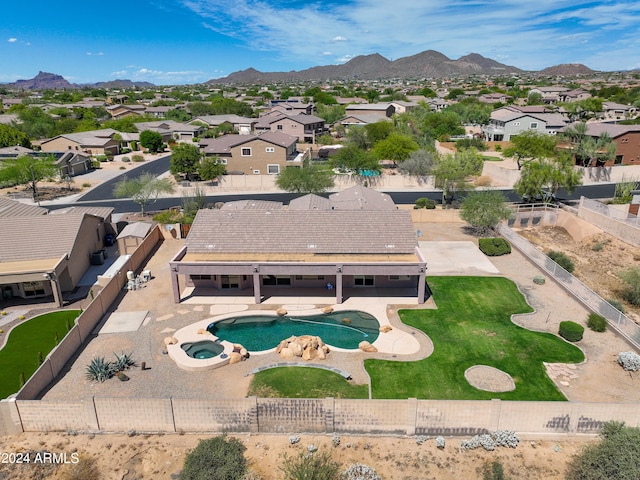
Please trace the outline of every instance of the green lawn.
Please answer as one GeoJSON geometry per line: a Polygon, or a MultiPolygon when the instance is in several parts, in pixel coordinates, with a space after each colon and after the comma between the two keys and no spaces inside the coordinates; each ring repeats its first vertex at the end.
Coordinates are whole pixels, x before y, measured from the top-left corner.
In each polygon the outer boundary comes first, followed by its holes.
{"type": "Polygon", "coordinates": [[[67,333],[67,321],[72,327],[76,318],[80,314],[80,310],[62,310],[41,315],[22,323],[11,330],[7,343],[0,351],[0,399],[17,392],[20,388],[20,376],[23,372],[26,380],[39,368],[38,352],[42,352],[42,359],[56,346],[55,338],[57,333],[60,341],[67,333]]]}
{"type": "Polygon", "coordinates": [[[288,398],[323,398],[327,397],[357,399],[368,398],[368,385],[352,385],[340,375],[332,371],[310,367],[281,367],[264,370],[255,374],[249,389],[249,396],[288,398]]]}
{"type": "Polygon", "coordinates": [[[434,353],[426,359],[414,362],[366,360],[364,364],[372,379],[372,398],[464,399],[476,400],[498,398],[506,400],[566,400],[545,373],[542,361],[574,363],[583,361],[584,357],[581,350],[552,334],[532,332],[513,324],[510,319],[511,314],[532,311],[512,281],[502,277],[433,277],[428,279],[438,310],[402,310],[399,315],[403,322],[426,333],[434,342],[434,353]],[[464,377],[465,369],[478,364],[493,366],[510,374],[514,380],[516,388],[513,392],[495,393],[482,391],[470,386],[464,377]]]}

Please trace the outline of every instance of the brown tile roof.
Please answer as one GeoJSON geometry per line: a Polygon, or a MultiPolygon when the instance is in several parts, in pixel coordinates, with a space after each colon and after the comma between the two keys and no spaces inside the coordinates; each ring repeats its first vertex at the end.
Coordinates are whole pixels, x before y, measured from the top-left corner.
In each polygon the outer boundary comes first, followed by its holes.
{"type": "Polygon", "coordinates": [[[325,255],[330,254],[370,254],[381,255],[414,253],[417,242],[409,211],[404,210],[384,211],[306,211],[284,210],[265,211],[249,210],[231,211],[209,210],[199,210],[186,241],[189,253],[280,253],[325,255]]]}
{"type": "Polygon", "coordinates": [[[283,208],[283,203],[281,202],[261,200],[240,200],[236,201],[226,202],[221,209],[222,210],[278,210],[283,208]]]}
{"type": "Polygon", "coordinates": [[[49,215],[60,216],[58,215],[77,214],[87,214],[99,217],[104,220],[108,220],[112,214],[114,209],[113,207],[94,207],[74,206],[64,208],[52,210],[49,211],[49,215]]]}
{"type": "Polygon", "coordinates": [[[4,198],[0,198],[0,217],[22,217],[43,215],[47,214],[47,209],[33,205],[23,203],[4,198]]]}
{"type": "Polygon", "coordinates": [[[60,258],[66,254],[70,254],[85,216],[84,214],[71,214],[67,215],[48,215],[24,217],[6,217],[0,218],[0,263],[55,258],[60,258]]]}
{"type": "Polygon", "coordinates": [[[303,196],[296,198],[290,201],[288,208],[290,210],[331,210],[331,204],[328,198],[322,197],[318,195],[314,194],[308,194],[303,196]]]}
{"type": "Polygon", "coordinates": [[[329,199],[332,210],[396,210],[397,208],[395,204],[389,195],[360,185],[355,186],[347,189],[330,195],[329,199]]]}

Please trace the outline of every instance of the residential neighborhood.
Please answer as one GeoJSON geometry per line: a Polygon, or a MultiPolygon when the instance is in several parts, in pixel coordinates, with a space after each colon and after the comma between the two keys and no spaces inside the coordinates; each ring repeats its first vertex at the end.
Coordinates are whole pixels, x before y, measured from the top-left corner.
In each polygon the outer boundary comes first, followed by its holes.
{"type": "MultiPolygon", "coordinates": [[[[482,74],[433,78],[218,84],[27,90],[0,88],[0,376],[1,370],[0,439],[38,435],[87,438],[85,450],[110,440],[111,435],[153,441],[165,434],[179,459],[148,467],[156,458],[125,464],[144,479],[173,476],[203,435],[229,433],[245,437],[258,478],[270,479],[279,462],[271,453],[299,451],[295,435],[322,449],[375,464],[393,479],[393,460],[374,460],[385,449],[439,455],[476,438],[504,438],[531,460],[559,445],[575,455],[613,419],[637,426],[640,395],[631,363],[640,357],[640,312],[636,285],[640,240],[637,212],[640,201],[640,80],[636,74],[596,72],[590,75],[482,74]],[[23,330],[29,331],[24,355],[10,349],[23,330]],[[25,364],[3,360],[3,350],[25,364]]],[[[550,479],[561,479],[572,456],[566,455],[546,471],[550,479]]],[[[461,461],[471,479],[485,464],[474,458],[461,461]]],[[[417,479],[425,470],[421,464],[405,468],[417,479]]],[[[520,459],[501,460],[515,473],[520,459]]]]}

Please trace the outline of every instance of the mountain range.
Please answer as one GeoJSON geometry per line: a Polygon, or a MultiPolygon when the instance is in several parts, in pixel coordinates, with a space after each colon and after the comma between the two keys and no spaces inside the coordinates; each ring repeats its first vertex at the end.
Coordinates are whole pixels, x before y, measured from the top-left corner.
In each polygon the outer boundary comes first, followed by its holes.
{"type": "MultiPolygon", "coordinates": [[[[438,78],[467,76],[475,74],[496,76],[503,75],[521,74],[526,72],[516,67],[503,64],[473,52],[454,61],[441,53],[430,49],[423,52],[391,61],[378,54],[358,56],[343,64],[313,67],[305,70],[285,72],[261,72],[252,68],[233,73],[226,77],[209,80],[208,84],[239,83],[266,83],[291,81],[336,80],[372,80],[388,78],[438,78]]],[[[538,73],[546,75],[555,75],[553,68],[563,72],[557,74],[569,75],[596,73],[582,64],[567,64],[561,66],[551,67],[538,73]]]]}
{"type": "MultiPolygon", "coordinates": [[[[261,72],[253,68],[235,72],[223,78],[210,79],[207,84],[237,83],[242,84],[304,81],[360,80],[423,78],[461,77],[471,75],[510,75],[526,73],[545,75],[559,75],[566,76],[591,74],[596,72],[581,64],[566,64],[550,67],[538,72],[526,72],[516,67],[503,64],[473,52],[454,61],[438,51],[428,50],[423,52],[391,61],[379,54],[362,55],[355,57],[344,64],[320,66],[298,71],[280,72],[261,72]]],[[[156,86],[149,82],[134,82],[130,80],[116,80],[80,85],[71,83],[58,74],[40,72],[33,79],[19,80],[13,83],[1,84],[5,87],[27,90],[60,89],[74,89],[83,87],[131,89],[136,88],[151,88],[156,86]]]]}

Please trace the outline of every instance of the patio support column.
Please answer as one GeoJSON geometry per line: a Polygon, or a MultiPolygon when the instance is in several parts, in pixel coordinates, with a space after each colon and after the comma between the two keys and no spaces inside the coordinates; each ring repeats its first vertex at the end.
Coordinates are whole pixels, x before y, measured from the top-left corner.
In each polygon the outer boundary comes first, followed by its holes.
{"type": "Polygon", "coordinates": [[[342,266],[338,265],[336,269],[336,283],[335,287],[336,295],[336,304],[341,304],[343,301],[343,287],[342,270],[342,266]]]}
{"type": "Polygon", "coordinates": [[[180,303],[181,300],[180,295],[179,278],[178,280],[177,266],[172,266],[171,277],[172,286],[174,299],[174,303],[180,303]]]}
{"type": "Polygon", "coordinates": [[[54,277],[55,278],[51,278],[50,283],[51,284],[54,301],[60,309],[63,305],[63,300],[62,293],[59,281],[54,277]]]}
{"type": "Polygon", "coordinates": [[[425,302],[424,295],[425,297],[426,277],[426,267],[420,267],[420,272],[418,278],[418,304],[424,304],[425,302]]]}
{"type": "Polygon", "coordinates": [[[260,276],[260,269],[259,265],[254,265],[253,270],[253,284],[254,296],[255,304],[260,304],[261,302],[260,276]]]}

